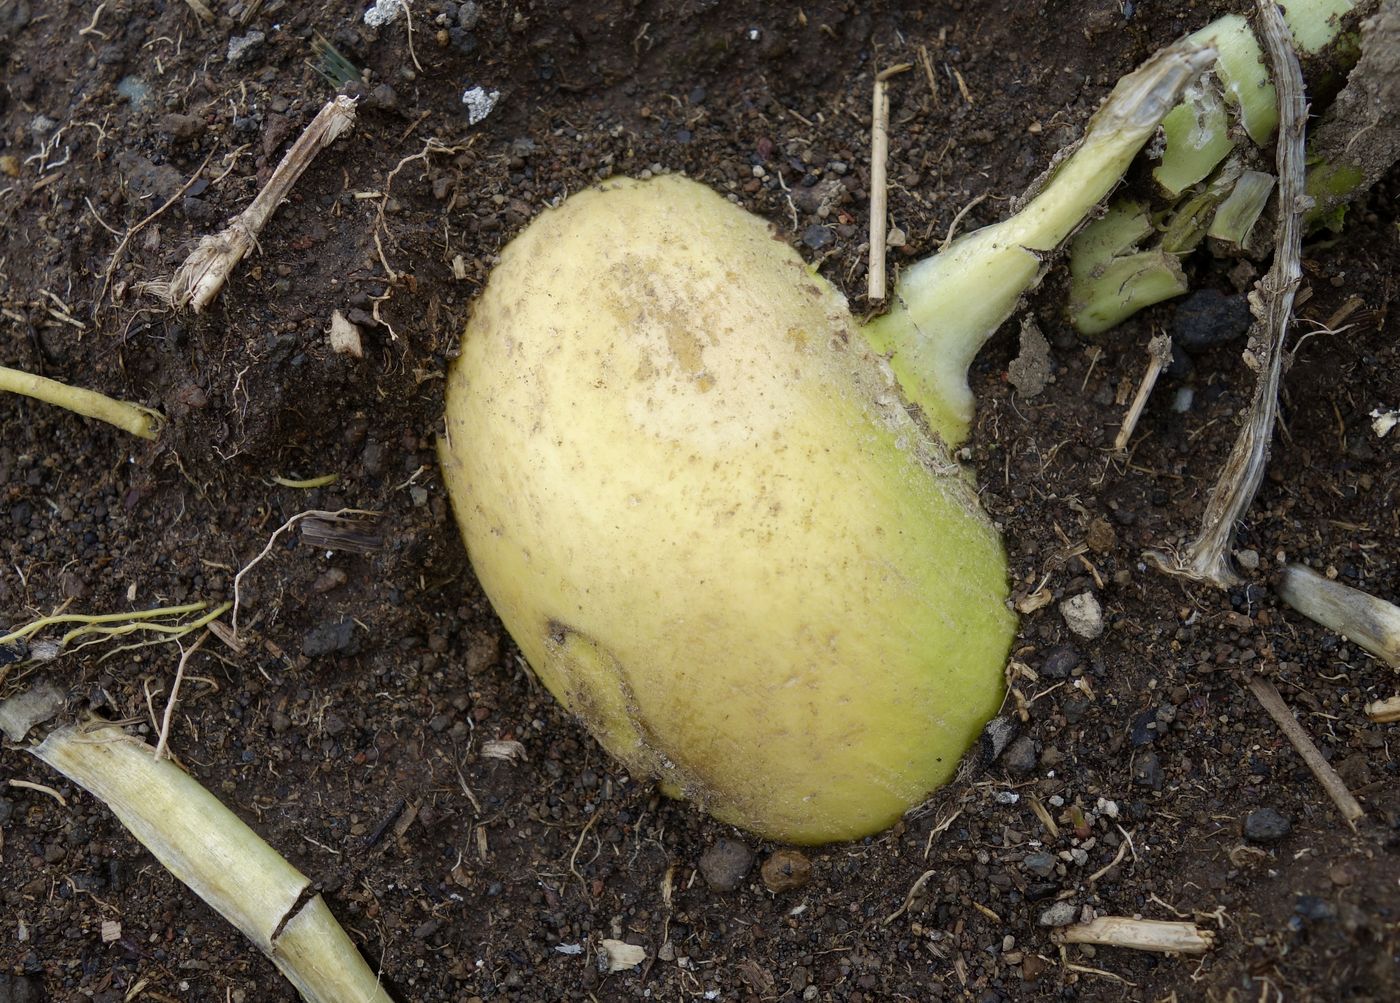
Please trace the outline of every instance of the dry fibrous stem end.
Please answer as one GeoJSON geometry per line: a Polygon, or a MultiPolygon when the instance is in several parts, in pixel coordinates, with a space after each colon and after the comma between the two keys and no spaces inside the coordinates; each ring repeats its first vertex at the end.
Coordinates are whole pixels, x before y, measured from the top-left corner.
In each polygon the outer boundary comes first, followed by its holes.
{"type": "Polygon", "coordinates": [[[1146,951],[1200,955],[1215,947],[1215,934],[1198,926],[1195,922],[1151,920],[1114,916],[1100,916],[1088,923],[1069,926],[1054,932],[1053,939],[1060,944],[1087,944],[1122,947],[1146,951]]]}
{"type": "Polygon", "coordinates": [[[1292,305],[1301,277],[1302,214],[1308,206],[1303,189],[1306,109],[1301,68],[1281,12],[1274,0],[1259,0],[1258,22],[1279,95],[1279,135],[1277,153],[1280,205],[1273,265],[1257,286],[1250,303],[1257,319],[1250,333],[1250,347],[1257,362],[1257,376],[1254,394],[1233,448],[1208,499],[1199,534],[1182,554],[1151,552],[1147,555],[1161,570],[1225,588],[1240,582],[1229,556],[1237,522],[1249,508],[1263,478],[1278,407],[1278,390],[1284,362],[1284,343],[1292,318],[1292,305]]]}
{"type": "Polygon", "coordinates": [[[0,365],[0,390],[22,395],[64,408],[80,415],[103,421],[136,436],[150,440],[156,439],[164,422],[163,415],[139,405],[121,401],[98,392],[76,387],[55,380],[0,365]]]}
{"type": "MultiPolygon", "coordinates": [[[[308,1003],[391,1003],[378,978],[307,879],[188,773],[169,760],[157,758],[150,747],[109,722],[92,721],[84,725],[59,725],[26,750],[98,799],[172,873],[238,929],[278,967],[308,1003]]],[[[19,696],[0,705],[0,718],[13,741],[61,711],[63,699],[51,686],[31,691],[33,697],[17,711],[19,696]]]]}
{"type": "Polygon", "coordinates": [[[355,99],[340,95],[323,107],[280,161],[265,186],[250,205],[220,233],[204,237],[169,282],[151,282],[145,287],[165,299],[170,306],[177,308],[189,307],[196,312],[203,310],[216,296],[237,264],[256,246],[258,235],[297,181],[317,155],[352,127],[355,117],[355,99]]]}
{"type": "Polygon", "coordinates": [[[1281,598],[1296,611],[1353,642],[1394,668],[1400,668],[1400,607],[1363,591],[1332,580],[1300,564],[1289,564],[1283,571],[1277,590],[1281,598]]]}

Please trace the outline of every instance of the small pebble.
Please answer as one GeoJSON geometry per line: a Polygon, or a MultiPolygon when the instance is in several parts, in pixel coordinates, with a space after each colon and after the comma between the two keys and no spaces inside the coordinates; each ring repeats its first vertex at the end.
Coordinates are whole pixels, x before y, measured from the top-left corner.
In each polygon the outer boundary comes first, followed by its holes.
{"type": "Polygon", "coordinates": [[[1088,528],[1086,535],[1086,543],[1095,553],[1102,554],[1108,553],[1116,546],[1117,540],[1116,532],[1111,524],[1107,520],[1100,517],[1093,520],[1088,528]]]}
{"type": "Polygon", "coordinates": [[[227,60],[231,66],[247,59],[262,45],[266,37],[262,31],[253,30],[242,36],[235,36],[229,39],[227,54],[227,60]]]}
{"type": "Polygon", "coordinates": [[[335,622],[325,623],[307,632],[302,638],[301,647],[302,653],[310,658],[334,653],[353,653],[359,647],[355,632],[355,622],[349,619],[343,619],[335,622]]]}
{"type": "Polygon", "coordinates": [[[1135,747],[1141,747],[1152,743],[1161,733],[1158,722],[1156,708],[1149,708],[1134,718],[1130,728],[1130,743],[1135,747]]]}
{"type": "Polygon", "coordinates": [[[834,238],[830,227],[819,225],[812,225],[805,230],[802,237],[803,244],[813,250],[820,250],[830,245],[834,238]]]}
{"type": "Polygon", "coordinates": [[[1078,911],[1071,903],[1064,901],[1055,903],[1041,913],[1039,920],[1040,925],[1048,927],[1062,927],[1074,923],[1077,917],[1078,911]]]}
{"type": "Polygon", "coordinates": [[[1161,790],[1164,784],[1165,777],[1157,753],[1149,751],[1137,757],[1134,762],[1132,772],[1132,779],[1135,784],[1149,788],[1155,791],[1161,790]]]}
{"type": "Polygon", "coordinates": [[[727,892],[737,889],[751,868],[754,861],[754,853],[745,843],[733,839],[720,839],[703,854],[699,862],[699,868],[709,887],[716,891],[727,892]]]}
{"type": "Polygon", "coordinates": [[[1051,853],[1044,851],[1037,851],[1027,855],[1022,862],[1023,868],[1037,877],[1046,878],[1050,877],[1054,872],[1057,864],[1056,859],[1051,853]]]}
{"type": "Polygon", "coordinates": [[[980,743],[984,762],[989,765],[999,759],[1010,743],[1018,730],[1011,717],[998,717],[989,721],[982,732],[980,743]]]}
{"type": "Polygon", "coordinates": [[[1252,315],[1244,295],[1227,295],[1215,289],[1200,289],[1187,296],[1177,304],[1172,326],[1172,341],[1188,352],[1199,351],[1228,343],[1245,335],[1252,322],[1252,315]]]}
{"type": "Polygon", "coordinates": [[[1034,743],[1029,735],[1022,735],[1010,744],[1003,759],[1003,764],[1008,773],[1017,777],[1024,777],[1029,775],[1035,768],[1037,761],[1037,754],[1034,743]]]}
{"type": "Polygon", "coordinates": [[[1044,678],[1057,680],[1067,678],[1073,669],[1079,665],[1082,659],[1078,650],[1071,645],[1058,645],[1048,650],[1038,672],[1044,678]]]}

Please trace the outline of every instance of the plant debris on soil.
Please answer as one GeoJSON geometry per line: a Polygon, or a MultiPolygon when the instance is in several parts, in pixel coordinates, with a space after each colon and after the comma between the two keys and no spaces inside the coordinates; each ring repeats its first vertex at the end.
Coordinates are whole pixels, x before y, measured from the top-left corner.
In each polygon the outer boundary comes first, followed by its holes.
{"type": "MultiPolygon", "coordinates": [[[[534,681],[474,581],[435,468],[443,377],[471,304],[503,243],[554,202],[605,177],[684,171],[764,217],[862,308],[867,260],[870,94],[876,72],[901,61],[917,68],[890,81],[890,270],[937,247],[962,208],[961,231],[993,221],[1081,128],[1116,79],[1161,46],[1244,2],[893,3],[679,0],[351,3],[0,0],[0,363],[159,408],[169,423],[156,443],[17,397],[0,398],[0,624],[9,629],[62,607],[89,614],[233,599],[234,578],[298,512],[356,509],[373,517],[284,532],[240,583],[238,638],[208,641],[188,662],[168,743],[183,765],[309,877],[396,998],[407,1000],[1326,1000],[1400,999],[1400,794],[1394,725],[1372,723],[1363,708],[1400,690],[1396,672],[1280,604],[1270,582],[1295,560],[1386,599],[1400,597],[1400,434],[1380,435],[1370,415],[1400,406],[1395,292],[1400,259],[1394,171],[1348,213],[1345,232],[1305,243],[1293,358],[1266,480],[1235,542],[1247,584],[1226,593],[1153,572],[1141,554],[1189,540],[1254,383],[1240,356],[1244,294],[1268,263],[1192,258],[1193,296],[1148,310],[1091,346],[1064,321],[1064,280],[1054,271],[1025,308],[1048,344],[1040,393],[1024,397],[1007,378],[1021,324],[1010,322],[973,368],[979,404],[971,454],[987,508],[1004,529],[1022,618],[1005,715],[954,782],[886,834],[801,852],[748,838],[622,773],[534,681]],[[247,206],[306,123],[338,91],[360,98],[354,130],[316,158],[207,311],[176,314],[144,291],[247,206]],[[1056,941],[1055,929],[1099,915],[1194,921],[1216,946],[1191,958],[1056,941]],[[1366,811],[1353,830],[1246,685],[1267,676],[1366,811]],[[1164,373],[1124,453],[1111,449],[1156,333],[1213,319],[1164,373]]],[[[0,1000],[267,1000],[296,998],[272,966],[150,857],[99,804],[19,751],[0,751],[0,1000]]],[[[72,692],[78,709],[129,722],[153,742],[180,654],[172,645],[121,651],[95,646],[43,664],[0,656],[3,697],[41,675],[72,692]]]]}

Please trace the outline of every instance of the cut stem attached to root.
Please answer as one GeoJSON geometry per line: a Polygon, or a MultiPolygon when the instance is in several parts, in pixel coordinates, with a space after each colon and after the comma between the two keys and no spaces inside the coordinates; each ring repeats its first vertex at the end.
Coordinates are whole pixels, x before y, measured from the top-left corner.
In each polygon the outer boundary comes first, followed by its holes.
{"type": "Polygon", "coordinates": [[[0,390],[26,396],[61,407],[83,416],[103,421],[136,436],[150,440],[156,439],[165,420],[159,413],[144,407],[112,398],[98,392],[71,386],[55,380],[6,367],[0,366],[0,390]]]}
{"type": "Polygon", "coordinates": [[[1089,123],[1083,141],[1050,170],[1041,186],[1014,217],[962,236],[939,253],[905,270],[895,285],[893,309],[865,326],[864,331],[874,350],[891,355],[891,364],[907,397],[921,408],[929,428],[951,446],[960,445],[969,430],[973,403],[966,379],[967,369],[979,349],[1016,308],[1043,273],[1043,254],[1058,247],[1118,184],[1129,165],[1189,84],[1216,58],[1209,46],[1179,43],[1159,52],[1140,68],[1122,79],[1089,123]]]}

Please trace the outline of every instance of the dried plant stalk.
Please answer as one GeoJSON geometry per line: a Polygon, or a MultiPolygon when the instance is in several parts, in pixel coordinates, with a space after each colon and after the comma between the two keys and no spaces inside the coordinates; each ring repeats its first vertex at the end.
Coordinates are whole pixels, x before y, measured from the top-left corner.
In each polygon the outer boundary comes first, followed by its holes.
{"type": "Polygon", "coordinates": [[[1203,954],[1215,946],[1214,932],[1202,929],[1192,922],[1148,920],[1104,915],[1088,923],[1067,927],[1057,932],[1055,938],[1057,942],[1126,947],[1138,950],[1187,954],[1203,954]]]}
{"type": "Polygon", "coordinates": [[[1237,522],[1249,508],[1263,478],[1278,407],[1278,390],[1283,368],[1285,338],[1292,319],[1293,300],[1302,275],[1300,262],[1303,212],[1308,208],[1304,191],[1306,107],[1301,70],[1289,31],[1274,0],[1259,0],[1258,28],[1269,58],[1278,95],[1279,121],[1277,164],[1279,180],[1279,211],[1273,264],[1250,298],[1256,317],[1249,343],[1257,374],[1255,392],[1234,447],[1209,497],[1198,536],[1182,555],[1153,552],[1148,555],[1161,570],[1226,588],[1241,581],[1231,563],[1230,550],[1237,522]]]}
{"type": "Polygon", "coordinates": [[[872,105],[872,136],[870,202],[870,238],[867,295],[870,302],[881,303],[886,297],[887,220],[887,171],[890,106],[887,81],[893,76],[907,71],[911,64],[897,64],[878,73],[874,82],[872,105]]]}
{"type": "Polygon", "coordinates": [[[1258,701],[1271,716],[1333,801],[1349,825],[1355,827],[1355,822],[1366,813],[1332,766],[1326,760],[1271,681],[1258,676],[1249,678],[1249,686],[1258,701]]]}
{"type": "Polygon", "coordinates": [[[1162,371],[1170,362],[1172,351],[1172,343],[1169,336],[1163,334],[1152,337],[1148,346],[1149,361],[1141,382],[1114,443],[1114,451],[1123,451],[1127,444],[1136,428],[1147,401],[1162,371]]]}
{"type": "Polygon", "coordinates": [[[352,127],[355,117],[355,99],[340,95],[324,106],[281,160],[266,185],[250,205],[221,232],[202,239],[168,284],[151,283],[151,288],[162,295],[175,308],[190,307],[199,313],[212,302],[237,264],[256,244],[258,235],[296,182],[319,153],[352,127]]]}

